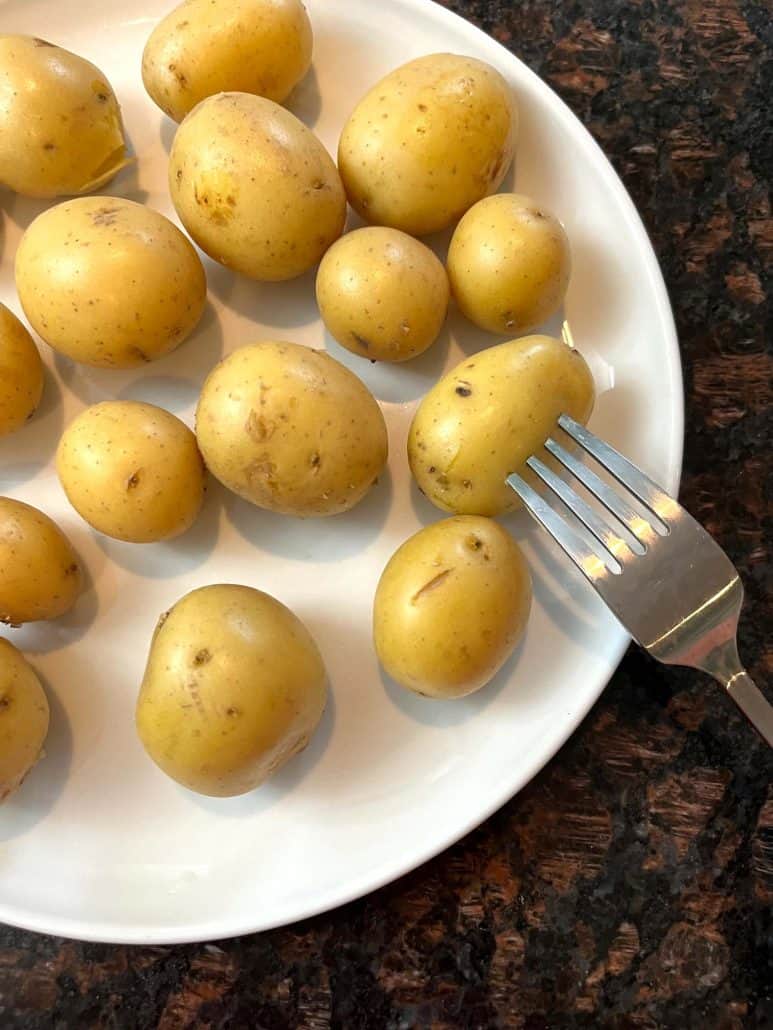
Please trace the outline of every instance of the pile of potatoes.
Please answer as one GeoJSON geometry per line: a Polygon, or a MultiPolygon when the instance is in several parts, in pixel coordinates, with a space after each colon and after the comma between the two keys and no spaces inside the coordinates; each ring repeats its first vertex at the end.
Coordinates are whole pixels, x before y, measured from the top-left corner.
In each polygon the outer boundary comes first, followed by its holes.
{"type": "MultiPolygon", "coordinates": [[[[523,636],[532,599],[529,570],[511,534],[493,519],[519,503],[504,478],[539,450],[563,411],[584,423],[593,407],[593,379],[580,353],[560,340],[530,333],[561,308],[571,271],[570,244],[557,217],[527,196],[498,192],[518,145],[518,111],[511,89],[496,69],[474,58],[444,53],[418,57],[387,75],[361,99],[342,128],[336,163],[314,133],[281,104],[311,68],[313,30],[301,0],[185,0],[153,30],[142,57],[142,80],[151,99],[178,125],[169,157],[169,193],[186,234],[161,214],[119,196],[91,195],[129,163],[118,101],[106,77],[86,60],[41,39],[0,35],[0,81],[9,100],[0,109],[0,184],[25,195],[61,200],[28,225],[14,259],[20,308],[41,340],[65,359],[108,370],[149,365],[182,345],[193,347],[208,292],[200,251],[234,272],[265,283],[291,279],[316,267],[316,298],[324,325],[336,342],[365,361],[408,362],[430,349],[443,329],[450,301],[476,326],[507,339],[462,361],[431,389],[414,413],[406,459],[419,488],[447,517],[404,541],[382,573],[372,608],[374,649],[385,670],[405,688],[433,698],[456,698],[482,688],[500,669],[523,636]],[[419,237],[453,228],[445,264],[419,237]],[[345,234],[348,203],[366,225],[345,234]]],[[[332,517],[359,504],[386,467],[389,435],[380,406],[359,378],[325,352],[282,340],[240,341],[203,381],[193,429],[153,404],[117,399],[91,405],[64,429],[55,457],[60,485],[73,508],[97,533],[136,544],[169,540],[189,530],[203,506],[208,474],[258,508],[300,518],[332,517]]],[[[328,684],[320,651],[300,620],[277,600],[249,586],[214,584],[190,592],[159,617],[135,710],[137,731],[149,755],[165,773],[194,791],[223,797],[251,790],[308,744],[325,708],[328,684]]],[[[9,626],[61,617],[77,603],[85,569],[69,541],[49,517],[17,499],[0,497],[0,621],[9,626]]],[[[0,638],[0,801],[18,787],[42,752],[50,714],[39,679],[13,645],[0,638]]],[[[15,432],[34,416],[45,382],[36,342],[15,314],[0,305],[0,437],[15,432]]]]}

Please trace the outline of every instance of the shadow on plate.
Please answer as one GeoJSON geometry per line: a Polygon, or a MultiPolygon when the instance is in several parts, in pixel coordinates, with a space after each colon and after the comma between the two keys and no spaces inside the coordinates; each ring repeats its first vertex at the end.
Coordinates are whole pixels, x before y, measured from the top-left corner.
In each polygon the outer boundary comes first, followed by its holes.
{"type": "Polygon", "coordinates": [[[360,553],[379,535],[388,515],[392,497],[392,485],[389,470],[385,468],[377,483],[353,510],[337,515],[305,519],[272,512],[260,508],[226,491],[224,505],[227,516],[242,537],[257,548],[281,556],[299,561],[310,560],[335,563],[360,553]],[[313,533],[309,528],[313,523],[313,533]]]}
{"type": "Polygon", "coordinates": [[[234,341],[234,347],[268,337],[266,331],[257,328],[261,324],[270,330],[281,331],[308,326],[319,318],[315,297],[316,268],[311,269],[297,278],[280,282],[260,282],[250,279],[214,262],[207,262],[206,267],[209,290],[234,313],[256,324],[256,329],[246,331],[243,339],[234,341]]]}
{"type": "Polygon", "coordinates": [[[405,714],[421,724],[440,728],[445,728],[465,723],[477,716],[494,701],[515,673],[523,646],[519,645],[490,682],[476,692],[463,698],[444,700],[420,695],[399,685],[380,667],[380,676],[384,689],[390,701],[405,714]]]}
{"type": "MultiPolygon", "coordinates": [[[[83,591],[73,607],[63,615],[53,620],[29,622],[13,630],[9,638],[13,644],[26,653],[33,654],[48,654],[67,648],[85,636],[96,620],[99,608],[99,601],[94,584],[96,572],[92,561],[88,566],[82,559],[81,564],[83,571],[83,591]]],[[[77,553],[82,554],[76,538],[68,530],[68,534],[77,553]]]]}
{"type": "Polygon", "coordinates": [[[63,790],[72,764],[72,733],[67,715],[56,694],[45,677],[36,669],[37,674],[46,693],[50,710],[50,725],[44,748],[45,755],[30,772],[19,790],[3,804],[0,822],[0,843],[5,843],[21,837],[42,820],[51,811],[63,790]]]}
{"type": "Polygon", "coordinates": [[[180,536],[169,541],[156,543],[140,544],[119,541],[95,532],[94,537],[98,545],[108,559],[133,574],[148,579],[171,579],[190,572],[201,566],[212,554],[217,544],[224,489],[209,475],[203,506],[198,518],[191,528],[180,536]]]}
{"type": "Polygon", "coordinates": [[[14,433],[0,439],[0,493],[13,488],[34,478],[50,463],[55,453],[63,428],[62,394],[58,381],[49,368],[44,365],[44,387],[40,405],[28,423],[14,433]]]}
{"type": "Polygon", "coordinates": [[[288,109],[308,127],[313,130],[320,115],[322,105],[317,75],[313,64],[308,72],[283,103],[284,107],[288,109]]]}
{"type": "Polygon", "coordinates": [[[296,789],[312,772],[321,759],[331,740],[336,717],[333,691],[330,689],[325,710],[318,726],[306,748],[287,762],[281,769],[262,785],[247,794],[231,798],[216,798],[208,797],[180,788],[187,798],[199,807],[216,816],[228,818],[251,818],[264,812],[281,802],[296,789]]]}
{"type": "Polygon", "coordinates": [[[437,339],[427,351],[410,361],[397,364],[385,362],[372,362],[343,348],[326,330],[325,335],[325,350],[336,360],[348,368],[363,381],[376,398],[387,403],[410,403],[423,396],[443,374],[449,350],[450,338],[448,330],[444,328],[437,339]]]}

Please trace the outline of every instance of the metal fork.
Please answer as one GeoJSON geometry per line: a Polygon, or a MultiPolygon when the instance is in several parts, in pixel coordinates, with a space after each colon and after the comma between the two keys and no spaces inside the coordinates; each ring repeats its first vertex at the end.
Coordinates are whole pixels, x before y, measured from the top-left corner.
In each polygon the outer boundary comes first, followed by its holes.
{"type": "Polygon", "coordinates": [[[553,438],[548,439],[544,448],[585,486],[628,532],[598,513],[570,485],[535,455],[525,463],[601,544],[598,555],[577,532],[523,477],[515,473],[507,477],[507,484],[518,494],[529,511],[571,558],[632,637],[654,657],[663,663],[688,666],[704,671],[719,682],[768,744],[773,747],[773,709],[739,662],[736,637],[744,590],[736,570],[718,544],[684,508],[621,454],[565,413],[557,421],[561,429],[639,500],[649,514],[644,518],[629,501],[553,438]]]}

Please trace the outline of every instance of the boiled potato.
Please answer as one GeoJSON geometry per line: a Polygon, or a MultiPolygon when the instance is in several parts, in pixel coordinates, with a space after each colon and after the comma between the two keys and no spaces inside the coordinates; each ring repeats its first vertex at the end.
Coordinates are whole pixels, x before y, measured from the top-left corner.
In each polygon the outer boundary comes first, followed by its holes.
{"type": "Polygon", "coordinates": [[[9,309],[0,303],[0,437],[15,431],[31,418],[40,403],[43,387],[43,366],[36,346],[27,330],[9,309]]]}
{"type": "Polygon", "coordinates": [[[238,91],[259,95],[281,103],[309,69],[312,52],[312,30],[305,8],[299,0],[185,0],[156,26],[145,47],[142,62],[142,78],[149,95],[164,112],[178,122],[199,102],[209,96],[225,91],[238,91]]]}
{"type": "Polygon", "coordinates": [[[480,201],[465,214],[455,229],[448,252],[447,265],[455,299],[462,312],[479,327],[500,334],[528,331],[540,325],[558,310],[563,302],[569,281],[571,264],[569,242],[561,223],[549,212],[528,197],[516,194],[499,194],[480,201]]]}
{"type": "Polygon", "coordinates": [[[429,525],[406,541],[391,558],[380,578],[374,601],[373,625],[375,650],[384,668],[400,684],[420,694],[449,699],[471,694],[489,682],[514,650],[522,635],[529,615],[532,592],[528,568],[518,547],[507,531],[491,520],[476,516],[458,516],[429,525]]]}
{"type": "Polygon", "coordinates": [[[397,362],[408,360],[424,352],[436,340],[445,319],[449,297],[448,279],[443,265],[428,247],[402,232],[384,227],[368,227],[346,234],[327,251],[319,267],[316,283],[317,302],[324,322],[331,335],[345,348],[360,356],[374,360],[397,362]]]}
{"type": "Polygon", "coordinates": [[[137,733],[149,755],[166,774],[189,789],[211,796],[233,796],[251,791],[307,745],[324,711],[327,692],[326,672],[317,647],[301,621],[290,610],[269,595],[244,585],[212,585],[189,592],[161,617],[153,637],[136,709],[137,733]]]}
{"type": "Polygon", "coordinates": [[[299,119],[270,100],[245,93],[220,93],[201,102],[185,119],[176,133],[170,156],[169,179],[171,197],[182,223],[201,248],[217,261],[252,278],[269,282],[294,278],[312,267],[343,231],[347,202],[336,167],[320,141],[299,119]]]}
{"type": "Polygon", "coordinates": [[[131,161],[127,154],[118,102],[108,81],[97,67],[75,54],[38,38],[15,35],[0,35],[0,183],[21,194],[43,198],[85,193],[100,188],[131,161]]]}
{"type": "Polygon", "coordinates": [[[462,361],[432,388],[418,407],[409,432],[408,453],[410,466],[419,487],[438,508],[458,514],[494,515],[521,506],[516,494],[504,481],[514,471],[533,481],[532,473],[524,467],[528,456],[540,451],[562,412],[585,424],[595,402],[592,374],[580,353],[556,339],[539,335],[520,338],[488,349],[462,361]]]}
{"type": "Polygon", "coordinates": [[[37,676],[22,654],[7,640],[0,638],[0,804],[16,790],[42,755],[44,742],[49,728],[49,706],[43,689],[37,676]]]}
{"type": "Polygon", "coordinates": [[[378,403],[355,375],[328,355],[293,343],[266,341],[239,348],[216,366],[204,383],[196,414],[196,437],[208,468],[226,487],[257,506],[278,512],[300,516],[332,515],[348,510],[362,499],[383,469],[387,458],[387,430],[378,403]]]}
{"type": "Polygon", "coordinates": [[[518,119],[516,106],[507,83],[494,68],[473,58],[443,53],[416,58],[387,75],[361,100],[346,123],[339,142],[338,164],[349,201],[365,221],[397,228],[413,235],[424,235],[452,225],[473,203],[496,191],[506,174],[514,156],[518,119]]]}
{"type": "Polygon", "coordinates": [[[205,484],[203,464],[194,435],[186,425],[169,412],[150,404],[133,401],[106,401],[87,408],[70,424],[60,440],[56,461],[59,478],[71,504],[92,527],[115,539],[137,543],[160,541],[178,536],[192,525],[202,505],[205,484]]]}
{"type": "Polygon", "coordinates": [[[69,541],[53,520],[34,507],[8,497],[0,497],[0,622],[15,626],[28,622],[56,618],[70,609],[80,594],[83,583],[81,564],[69,541]]]}
{"type": "Polygon", "coordinates": [[[24,233],[16,255],[16,285],[24,311],[36,331],[53,349],[75,361],[98,367],[129,368],[150,362],[177,348],[199,322],[206,302],[206,282],[203,265],[190,241],[163,215],[126,199],[99,196],[80,198],[59,204],[38,216],[24,233]]]}

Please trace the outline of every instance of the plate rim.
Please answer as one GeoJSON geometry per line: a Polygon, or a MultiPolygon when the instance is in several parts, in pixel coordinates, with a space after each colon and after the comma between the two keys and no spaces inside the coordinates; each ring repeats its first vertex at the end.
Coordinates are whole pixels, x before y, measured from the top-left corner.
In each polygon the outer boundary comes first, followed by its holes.
{"type": "MultiPolygon", "coordinates": [[[[415,852],[404,862],[390,862],[324,894],[315,904],[300,904],[297,911],[263,921],[253,915],[236,924],[230,919],[225,926],[216,919],[189,924],[185,927],[157,925],[132,928],[113,923],[97,924],[90,920],[32,917],[0,901],[0,921],[18,929],[86,942],[146,946],[186,944],[228,939],[287,926],[334,910],[378,890],[419,868],[475,830],[523,789],[558,753],[598,700],[617,669],[631,639],[621,626],[616,626],[617,639],[610,655],[608,673],[604,671],[584,702],[551,739],[548,747],[540,749],[530,762],[483,804],[473,817],[435,838],[430,846],[415,852]]],[[[677,496],[682,471],[685,412],[683,374],[675,320],[660,266],[647,230],[624,183],[596,139],[567,104],[544,80],[513,52],[469,20],[444,6],[439,0],[387,0],[392,5],[436,20],[471,38],[478,49],[488,49],[501,63],[517,62],[520,74],[531,81],[531,86],[546,97],[567,132],[589,150],[610,173],[610,184],[641,253],[664,332],[668,340],[668,374],[673,390],[671,465],[665,477],[664,487],[677,496]]]]}

